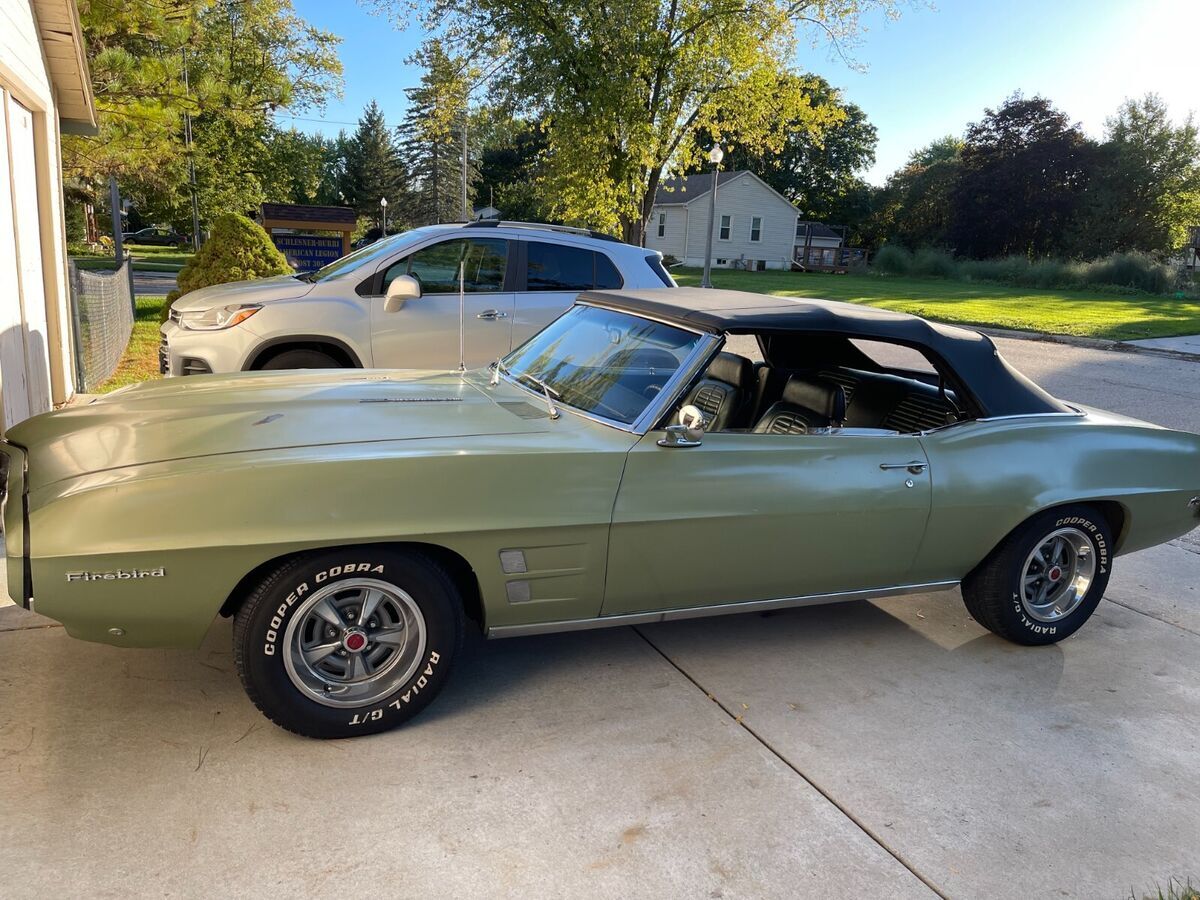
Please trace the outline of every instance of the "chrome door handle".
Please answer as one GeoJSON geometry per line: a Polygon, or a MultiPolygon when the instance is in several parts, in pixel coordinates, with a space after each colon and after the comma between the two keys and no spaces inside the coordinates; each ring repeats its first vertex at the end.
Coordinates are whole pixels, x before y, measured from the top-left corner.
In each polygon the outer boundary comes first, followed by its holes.
{"type": "Polygon", "coordinates": [[[477,315],[477,319],[488,320],[507,318],[509,313],[496,310],[485,310],[477,315]]]}
{"type": "Polygon", "coordinates": [[[906,470],[912,474],[919,474],[929,467],[927,463],[919,461],[912,461],[905,463],[884,463],[880,464],[880,469],[885,471],[892,470],[906,470]]]}

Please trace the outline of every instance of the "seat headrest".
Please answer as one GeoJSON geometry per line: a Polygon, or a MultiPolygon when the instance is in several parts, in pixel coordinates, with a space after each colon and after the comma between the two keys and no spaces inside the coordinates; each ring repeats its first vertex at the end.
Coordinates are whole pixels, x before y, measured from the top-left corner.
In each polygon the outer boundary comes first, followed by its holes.
{"type": "Polygon", "coordinates": [[[788,379],[780,399],[785,403],[809,410],[836,423],[844,422],[846,411],[846,399],[843,387],[837,383],[804,376],[794,375],[788,379]]]}
{"type": "Polygon", "coordinates": [[[710,364],[705,374],[705,378],[717,380],[741,388],[748,386],[753,378],[753,366],[749,359],[730,352],[720,352],[710,364]]]}

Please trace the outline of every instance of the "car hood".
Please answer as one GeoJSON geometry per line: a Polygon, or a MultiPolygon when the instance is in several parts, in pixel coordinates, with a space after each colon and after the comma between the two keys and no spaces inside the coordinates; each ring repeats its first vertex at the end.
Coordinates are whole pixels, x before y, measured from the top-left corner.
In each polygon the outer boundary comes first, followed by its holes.
{"type": "Polygon", "coordinates": [[[86,404],[36,416],[11,429],[6,437],[28,451],[29,488],[37,488],[66,478],[139,464],[274,449],[419,439],[463,439],[474,436],[525,433],[546,430],[549,419],[530,409],[525,392],[504,383],[491,390],[480,374],[346,370],[309,370],[286,373],[249,373],[169,379],[124,389],[86,404]],[[493,400],[510,400],[518,405],[509,408],[493,400]]]}
{"type": "Polygon", "coordinates": [[[302,297],[313,289],[313,285],[288,274],[272,277],[214,285],[189,292],[176,300],[172,308],[178,311],[201,311],[224,305],[258,303],[302,297]]]}

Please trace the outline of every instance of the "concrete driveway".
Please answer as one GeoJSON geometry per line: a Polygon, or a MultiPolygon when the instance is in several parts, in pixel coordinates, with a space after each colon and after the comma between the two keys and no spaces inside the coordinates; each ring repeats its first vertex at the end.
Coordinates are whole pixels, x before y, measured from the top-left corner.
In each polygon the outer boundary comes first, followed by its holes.
{"type": "MultiPolygon", "coordinates": [[[[990,635],[968,618],[956,593],[491,643],[474,640],[445,695],[408,728],[375,738],[321,743],[293,737],[269,725],[245,699],[233,670],[228,623],[218,622],[198,652],[128,651],[74,642],[57,627],[11,606],[0,613],[0,760],[0,846],[4,846],[6,896],[153,894],[191,896],[369,891],[379,896],[818,897],[1128,897],[1172,876],[1200,877],[1200,536],[1195,532],[1179,542],[1119,559],[1105,602],[1081,633],[1054,648],[1022,649],[990,635]]],[[[1200,432],[1200,363],[1029,341],[999,341],[1011,361],[1060,396],[1200,432]]]]}

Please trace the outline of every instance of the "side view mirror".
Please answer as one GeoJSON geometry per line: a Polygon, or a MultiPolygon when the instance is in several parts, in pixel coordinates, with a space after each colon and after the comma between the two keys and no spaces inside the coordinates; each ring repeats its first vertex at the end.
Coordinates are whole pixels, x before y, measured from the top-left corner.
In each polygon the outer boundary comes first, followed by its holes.
{"type": "Polygon", "coordinates": [[[688,404],[681,409],[678,416],[679,424],[666,426],[666,437],[657,441],[659,446],[672,448],[697,446],[701,445],[706,421],[704,415],[696,406],[688,404]]]}
{"type": "Polygon", "coordinates": [[[420,298],[422,293],[420,282],[414,277],[407,275],[398,275],[389,284],[385,296],[384,311],[389,313],[398,311],[403,308],[406,301],[420,298]]]}

